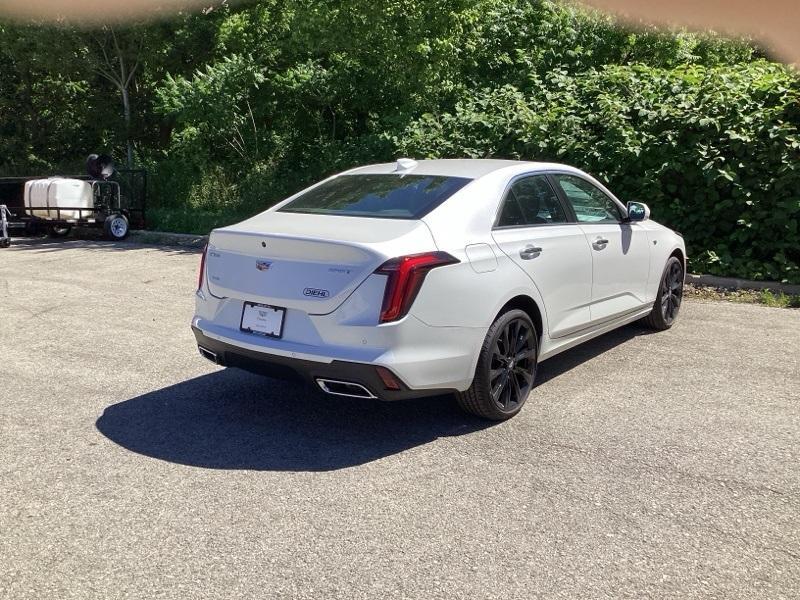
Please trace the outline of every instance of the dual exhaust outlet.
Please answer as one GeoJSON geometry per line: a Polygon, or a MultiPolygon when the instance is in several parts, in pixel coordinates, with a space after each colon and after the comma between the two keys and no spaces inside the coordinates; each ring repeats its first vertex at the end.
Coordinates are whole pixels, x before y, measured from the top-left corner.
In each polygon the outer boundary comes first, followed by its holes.
{"type": "MultiPolygon", "coordinates": [[[[331,395],[357,398],[372,399],[378,399],[375,395],[362,385],[357,383],[326,378],[316,378],[315,380],[319,387],[326,393],[331,395]]],[[[216,364],[220,364],[216,353],[202,346],[198,345],[198,350],[203,357],[216,364]]]]}

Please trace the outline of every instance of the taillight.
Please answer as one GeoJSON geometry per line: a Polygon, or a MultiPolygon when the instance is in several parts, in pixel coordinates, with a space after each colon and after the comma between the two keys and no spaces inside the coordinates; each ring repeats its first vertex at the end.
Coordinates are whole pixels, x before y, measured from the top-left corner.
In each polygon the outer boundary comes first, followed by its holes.
{"type": "Polygon", "coordinates": [[[400,257],[389,260],[376,270],[375,273],[387,275],[388,279],[386,285],[379,322],[383,323],[397,320],[405,316],[413,303],[428,272],[433,268],[458,263],[458,259],[445,252],[438,252],[426,253],[400,257]]]}
{"type": "Polygon", "coordinates": [[[198,277],[198,283],[197,290],[202,289],[203,285],[204,277],[205,266],[206,256],[208,245],[206,244],[203,249],[201,257],[199,272],[198,277]]]}

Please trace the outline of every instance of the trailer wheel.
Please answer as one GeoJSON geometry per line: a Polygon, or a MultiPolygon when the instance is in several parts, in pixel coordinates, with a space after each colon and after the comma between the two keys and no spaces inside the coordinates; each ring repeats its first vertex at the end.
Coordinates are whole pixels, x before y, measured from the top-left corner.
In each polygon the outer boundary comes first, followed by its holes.
{"type": "Polygon", "coordinates": [[[107,217],[104,224],[104,228],[106,236],[113,241],[118,241],[123,240],[129,235],[129,223],[127,218],[122,214],[114,214],[107,217]]]}
{"type": "Polygon", "coordinates": [[[48,229],[48,234],[50,237],[57,238],[66,237],[70,233],[72,226],[57,227],[59,226],[49,226],[48,229]]]}

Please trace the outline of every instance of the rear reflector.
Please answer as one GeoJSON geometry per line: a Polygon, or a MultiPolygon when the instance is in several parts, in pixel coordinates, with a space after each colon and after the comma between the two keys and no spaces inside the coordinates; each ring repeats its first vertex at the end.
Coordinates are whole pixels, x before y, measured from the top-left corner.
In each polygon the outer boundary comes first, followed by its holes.
{"type": "Polygon", "coordinates": [[[399,382],[393,373],[388,369],[384,367],[380,366],[376,367],[376,371],[383,383],[386,389],[389,390],[397,391],[401,390],[401,386],[399,382]]]}
{"type": "Polygon", "coordinates": [[[458,259],[445,252],[436,251],[428,253],[404,256],[389,260],[376,270],[375,273],[387,275],[388,279],[386,285],[380,317],[380,323],[398,320],[406,315],[411,307],[428,272],[433,268],[458,263],[458,259]]]}

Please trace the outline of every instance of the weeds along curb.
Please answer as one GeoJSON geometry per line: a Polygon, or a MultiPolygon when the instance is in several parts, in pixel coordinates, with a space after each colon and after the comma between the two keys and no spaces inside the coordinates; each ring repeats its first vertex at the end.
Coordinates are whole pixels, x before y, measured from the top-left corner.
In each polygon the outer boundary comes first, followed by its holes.
{"type": "Polygon", "coordinates": [[[184,247],[200,248],[204,247],[208,240],[208,235],[187,234],[141,230],[136,230],[130,232],[129,241],[146,244],[179,246],[184,247]]]}
{"type": "Polygon", "coordinates": [[[778,282],[756,281],[707,275],[688,274],[685,282],[697,286],[705,286],[733,290],[753,290],[758,291],[769,290],[775,292],[781,292],[788,295],[800,295],[800,285],[796,284],[787,284],[778,282]]]}

